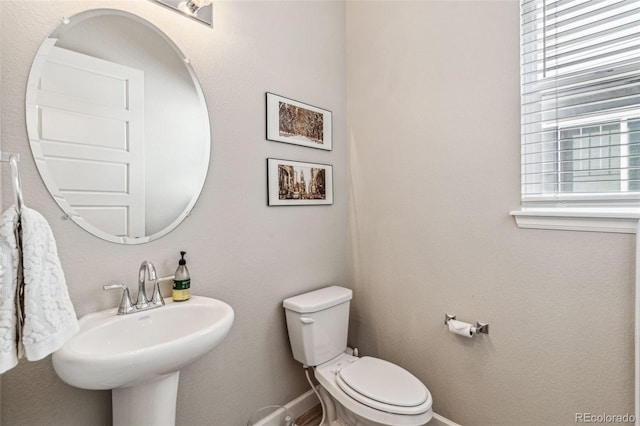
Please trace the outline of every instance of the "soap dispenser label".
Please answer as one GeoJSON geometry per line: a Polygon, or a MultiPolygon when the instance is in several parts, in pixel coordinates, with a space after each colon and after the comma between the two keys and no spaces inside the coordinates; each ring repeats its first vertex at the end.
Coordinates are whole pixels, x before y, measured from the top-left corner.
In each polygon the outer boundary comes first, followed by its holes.
{"type": "Polygon", "coordinates": [[[174,280],[173,290],[172,293],[172,297],[174,301],[182,301],[190,299],[190,278],[185,280],[174,280]]]}

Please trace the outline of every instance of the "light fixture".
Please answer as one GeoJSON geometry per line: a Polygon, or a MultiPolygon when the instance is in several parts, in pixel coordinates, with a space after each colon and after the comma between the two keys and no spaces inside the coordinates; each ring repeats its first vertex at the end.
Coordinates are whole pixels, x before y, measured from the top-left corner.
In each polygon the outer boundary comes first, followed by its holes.
{"type": "Polygon", "coordinates": [[[212,14],[212,0],[152,0],[171,9],[207,25],[212,27],[212,14]]]}
{"type": "Polygon", "coordinates": [[[213,0],[190,0],[186,1],[183,1],[178,4],[178,9],[184,13],[190,16],[197,16],[200,9],[211,4],[213,0]]]}

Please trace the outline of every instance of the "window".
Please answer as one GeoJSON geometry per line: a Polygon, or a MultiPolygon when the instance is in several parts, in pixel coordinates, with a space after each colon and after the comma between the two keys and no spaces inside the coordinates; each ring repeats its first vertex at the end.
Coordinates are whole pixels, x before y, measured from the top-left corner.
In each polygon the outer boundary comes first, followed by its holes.
{"type": "Polygon", "coordinates": [[[521,0],[521,112],[522,210],[514,215],[532,215],[536,212],[551,212],[555,215],[626,217],[637,219],[640,214],[640,0],[521,0]]]}

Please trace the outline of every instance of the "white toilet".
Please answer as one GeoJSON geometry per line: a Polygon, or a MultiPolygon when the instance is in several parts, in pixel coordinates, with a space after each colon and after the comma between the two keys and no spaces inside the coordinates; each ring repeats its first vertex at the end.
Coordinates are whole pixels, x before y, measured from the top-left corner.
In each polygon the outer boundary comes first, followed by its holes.
{"type": "Polygon", "coordinates": [[[289,336],[294,358],[305,366],[315,367],[315,375],[322,388],[320,392],[325,406],[326,424],[336,423],[350,426],[379,425],[417,426],[426,424],[432,417],[432,398],[428,389],[421,381],[404,369],[392,363],[372,357],[359,358],[346,353],[350,301],[352,297],[352,290],[337,286],[331,286],[286,299],[283,303],[285,310],[289,336]]]}

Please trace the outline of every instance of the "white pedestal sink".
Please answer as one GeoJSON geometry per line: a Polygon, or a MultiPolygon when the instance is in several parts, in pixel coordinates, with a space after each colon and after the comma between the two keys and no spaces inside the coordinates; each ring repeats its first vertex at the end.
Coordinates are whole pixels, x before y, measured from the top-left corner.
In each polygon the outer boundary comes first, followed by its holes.
{"type": "Polygon", "coordinates": [[[226,337],[233,323],[234,311],[228,304],[212,298],[192,296],[190,300],[182,302],[167,301],[164,307],[126,315],[116,315],[117,308],[86,315],[79,320],[80,331],[53,355],[53,366],[60,378],[67,383],[78,388],[98,390],[112,389],[113,425],[175,425],[175,409],[180,369],[212,350],[226,337]]]}

